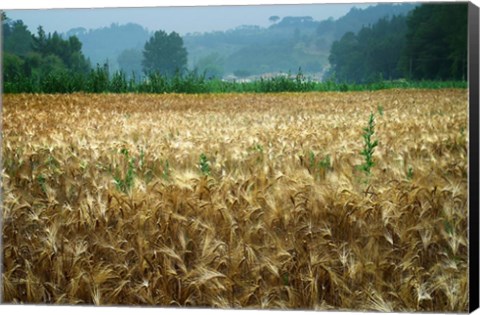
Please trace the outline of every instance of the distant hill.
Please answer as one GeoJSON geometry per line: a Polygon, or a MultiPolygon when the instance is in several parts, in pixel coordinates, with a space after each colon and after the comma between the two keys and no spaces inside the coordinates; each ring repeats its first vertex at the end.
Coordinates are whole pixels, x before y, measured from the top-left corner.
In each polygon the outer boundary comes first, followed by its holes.
{"type": "MultiPolygon", "coordinates": [[[[414,8],[416,4],[381,4],[363,9],[352,8],[346,15],[336,20],[332,19],[317,22],[310,16],[274,18],[270,27],[248,26],[244,25],[231,30],[202,33],[190,33],[182,37],[188,53],[188,67],[205,73],[209,76],[221,77],[233,74],[244,76],[283,72],[297,73],[300,66],[304,73],[321,76],[329,66],[328,58],[331,44],[342,37],[347,32],[357,32],[363,27],[374,23],[385,16],[405,15],[414,8]]],[[[127,71],[141,73],[141,52],[145,43],[151,35],[150,31],[137,24],[131,23],[124,25],[113,24],[109,27],[90,30],[79,28],[69,30],[66,35],[76,35],[83,44],[82,51],[90,60],[92,65],[101,64],[108,60],[111,70],[123,69],[127,71]]]]}
{"type": "Polygon", "coordinates": [[[357,32],[364,26],[370,25],[387,16],[400,15],[405,15],[415,8],[415,4],[381,4],[363,9],[352,8],[346,15],[336,20],[315,21],[311,16],[294,17],[286,16],[266,29],[256,26],[244,26],[224,32],[188,34],[184,37],[185,44],[189,54],[189,66],[202,69],[205,59],[211,59],[212,54],[222,61],[222,74],[232,74],[240,71],[245,75],[256,75],[271,72],[289,72],[296,73],[300,67],[304,73],[322,75],[329,66],[328,57],[331,45],[334,41],[339,39],[347,32],[357,32]]]}
{"type": "Polygon", "coordinates": [[[336,20],[331,19],[320,22],[316,30],[318,37],[327,41],[337,40],[341,38],[345,33],[350,32],[357,33],[362,27],[366,27],[375,23],[382,18],[402,15],[406,15],[415,8],[419,4],[409,3],[403,4],[380,4],[363,9],[352,8],[346,15],[336,20]]]}

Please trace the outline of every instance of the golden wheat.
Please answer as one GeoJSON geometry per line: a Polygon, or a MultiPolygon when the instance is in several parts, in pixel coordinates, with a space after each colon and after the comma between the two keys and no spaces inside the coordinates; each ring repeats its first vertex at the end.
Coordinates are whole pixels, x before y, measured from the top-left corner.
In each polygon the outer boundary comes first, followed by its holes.
{"type": "Polygon", "coordinates": [[[329,309],[395,311],[447,311],[462,312],[468,310],[467,163],[468,132],[467,119],[467,95],[465,90],[395,90],[376,92],[291,94],[173,95],[5,95],[3,113],[3,279],[4,303],[53,303],[64,304],[194,306],[229,308],[329,309]],[[371,112],[376,114],[375,138],[380,142],[373,156],[376,164],[368,177],[355,167],[362,163],[362,133],[371,112]],[[200,154],[206,155],[211,175],[201,174],[200,154]],[[376,113],[378,105],[383,107],[383,115],[376,113]]]}

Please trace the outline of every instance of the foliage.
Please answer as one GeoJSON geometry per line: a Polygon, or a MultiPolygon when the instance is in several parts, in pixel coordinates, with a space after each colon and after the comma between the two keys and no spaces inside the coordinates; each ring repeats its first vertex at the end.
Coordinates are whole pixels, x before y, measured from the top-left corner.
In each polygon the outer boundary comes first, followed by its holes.
{"type": "Polygon", "coordinates": [[[133,86],[139,91],[137,92],[148,93],[165,93],[169,88],[168,78],[165,77],[157,73],[149,73],[146,79],[138,84],[133,86]]]}
{"type": "Polygon", "coordinates": [[[12,53],[4,52],[3,55],[3,78],[7,83],[20,81],[22,77],[22,73],[24,62],[20,57],[12,53]]]}
{"type": "Polygon", "coordinates": [[[408,180],[412,180],[413,176],[414,172],[413,174],[413,168],[410,166],[409,165],[406,176],[408,180]]]}
{"type": "Polygon", "coordinates": [[[168,34],[165,32],[160,30],[155,32],[153,36],[146,42],[144,47],[142,64],[144,72],[147,74],[154,72],[160,73],[169,77],[173,76],[178,73],[182,73],[185,69],[187,64],[187,51],[184,46],[182,38],[175,32],[168,34]]]}
{"type": "Polygon", "coordinates": [[[128,193],[132,188],[134,183],[135,171],[135,161],[134,157],[130,158],[128,149],[123,148],[120,152],[123,157],[123,164],[127,163],[126,169],[121,169],[117,168],[114,175],[113,175],[116,187],[120,191],[124,193],[128,193]]]}
{"type": "Polygon", "coordinates": [[[120,71],[115,72],[111,80],[110,81],[109,91],[113,92],[114,93],[123,93],[128,91],[128,84],[126,76],[124,72],[120,70],[120,71]]]}
{"type": "Polygon", "coordinates": [[[57,32],[46,34],[40,25],[37,36],[33,36],[32,51],[39,53],[42,57],[55,56],[60,58],[65,68],[70,69],[75,72],[86,73],[89,69],[89,65],[81,52],[82,44],[77,37],[73,36],[65,40],[60,36],[57,32]]]}
{"type": "MultiPolygon", "coordinates": [[[[208,55],[197,62],[198,70],[188,71],[171,67],[168,71],[151,71],[144,77],[137,73],[140,62],[141,51],[133,49],[125,51],[119,61],[126,70],[114,70],[109,60],[92,68],[81,52],[83,45],[75,35],[86,34],[85,30],[80,29],[70,32],[71,37],[65,39],[57,33],[46,34],[40,26],[36,35],[29,34],[28,50],[8,46],[3,56],[4,72],[4,92],[9,93],[70,93],[77,92],[100,93],[231,93],[266,93],[289,92],[330,91],[354,91],[399,88],[466,88],[466,81],[459,81],[389,80],[398,77],[399,68],[392,66],[400,48],[393,44],[400,34],[399,28],[406,19],[400,16],[381,20],[376,24],[361,31],[356,35],[352,33],[347,34],[331,49],[339,53],[331,56],[333,66],[331,78],[323,83],[315,81],[304,74],[305,69],[301,68],[295,76],[290,73],[282,73],[261,77],[252,81],[222,81],[219,76],[227,70],[221,66],[230,63],[219,53],[208,55]],[[386,34],[391,34],[382,40],[377,40],[386,34]],[[131,69],[127,67],[136,63],[131,69]],[[392,58],[392,62],[388,62],[388,58],[392,58]]],[[[262,31],[258,28],[245,27],[227,33],[240,41],[248,42],[247,37],[252,36],[258,39],[252,47],[254,53],[265,59],[264,68],[253,65],[243,69],[237,69],[234,73],[239,76],[248,76],[257,71],[272,69],[268,64],[271,58],[261,50],[262,38],[257,37],[262,31]],[[235,34],[244,34],[237,38],[235,34]]],[[[5,19],[3,23],[6,44],[14,38],[23,38],[27,31],[22,22],[5,19]]],[[[283,32],[291,26],[308,25],[312,26],[316,22],[304,17],[297,19],[284,19],[272,26],[272,32],[281,30],[286,44],[291,38],[291,34],[287,36],[283,32]]],[[[177,44],[181,43],[182,38],[175,34],[158,33],[157,37],[163,34],[177,44]]],[[[292,59],[286,54],[281,60],[292,59]]],[[[300,39],[306,34],[302,28],[300,39]]],[[[318,63],[307,66],[318,67],[318,63]]],[[[459,55],[452,52],[452,58],[459,55]]],[[[251,56],[244,60],[250,62],[251,56]]]]}
{"type": "Polygon", "coordinates": [[[186,75],[182,76],[177,72],[170,82],[170,87],[168,92],[179,93],[205,93],[207,90],[205,83],[206,83],[204,75],[198,75],[196,71],[189,71],[186,75]]]}
{"type": "Polygon", "coordinates": [[[331,170],[332,166],[331,158],[329,154],[326,155],[321,159],[318,158],[313,151],[310,150],[308,154],[308,169],[310,173],[315,174],[319,173],[320,174],[325,174],[326,170],[331,170]]]}
{"type": "Polygon", "coordinates": [[[203,152],[200,156],[199,164],[199,168],[204,175],[210,175],[211,173],[210,163],[207,157],[203,152]]]}
{"type": "Polygon", "coordinates": [[[405,53],[402,60],[402,65],[406,77],[417,80],[419,79],[434,80],[466,80],[467,76],[468,8],[468,3],[449,3],[447,4],[425,4],[416,8],[409,17],[408,22],[408,31],[406,34],[406,44],[405,53]]]}
{"type": "Polygon", "coordinates": [[[25,92],[36,93],[41,92],[50,93],[54,92],[61,93],[70,93],[86,89],[84,77],[88,73],[90,65],[81,52],[82,44],[75,36],[63,39],[57,32],[46,34],[41,26],[36,35],[30,33],[21,20],[13,21],[5,17],[2,21],[5,50],[3,56],[4,70],[4,92],[25,92]]]}
{"type": "Polygon", "coordinates": [[[398,63],[405,44],[404,38],[407,30],[406,18],[403,16],[393,16],[391,19],[383,18],[371,26],[362,28],[357,35],[351,32],[345,34],[340,40],[333,43],[331,48],[329,60],[332,68],[329,75],[339,82],[356,83],[366,83],[380,81],[384,79],[393,80],[403,76],[398,67],[398,63]]]}
{"type": "Polygon", "coordinates": [[[40,186],[43,193],[46,193],[46,178],[43,174],[39,174],[37,177],[37,182],[40,186]]]}
{"type": "Polygon", "coordinates": [[[24,56],[31,51],[32,39],[32,35],[28,30],[26,25],[20,20],[14,21],[10,21],[5,15],[5,19],[2,19],[3,35],[3,52],[14,54],[20,56],[24,56]]]}
{"type": "Polygon", "coordinates": [[[340,40],[333,43],[331,47],[329,59],[331,67],[327,77],[337,82],[354,83],[365,83],[404,78],[416,81],[420,80],[455,81],[466,80],[467,66],[467,4],[450,4],[424,4],[415,8],[408,17],[394,16],[390,19],[384,18],[370,26],[364,27],[356,34],[352,32],[345,33],[340,40]]]}
{"type": "Polygon", "coordinates": [[[364,132],[362,136],[364,140],[364,148],[360,153],[364,158],[364,163],[358,166],[358,169],[364,172],[368,177],[371,173],[371,169],[375,164],[373,160],[373,156],[374,150],[378,145],[378,140],[372,141],[372,137],[376,131],[374,130],[375,124],[375,118],[372,112],[369,117],[368,126],[363,129],[364,132]]]}
{"type": "Polygon", "coordinates": [[[108,65],[104,63],[103,67],[97,64],[97,67],[94,69],[92,69],[88,78],[88,91],[95,93],[99,93],[103,92],[108,91],[109,85],[109,76],[108,65]]]}
{"type": "Polygon", "coordinates": [[[319,161],[318,165],[320,169],[327,169],[331,168],[331,162],[330,155],[327,154],[323,159],[319,161]]]}
{"type": "Polygon", "coordinates": [[[206,79],[204,74],[199,74],[195,71],[190,71],[183,74],[177,73],[171,78],[157,73],[150,73],[146,78],[139,80],[133,76],[129,80],[123,71],[116,71],[111,75],[107,63],[102,66],[98,65],[86,75],[79,74],[63,68],[59,59],[55,57],[48,57],[39,69],[34,68],[33,77],[26,77],[22,75],[26,63],[30,62],[29,58],[24,60],[14,55],[4,53],[5,75],[5,81],[4,92],[9,93],[68,93],[77,92],[100,93],[188,93],[270,93],[287,92],[366,91],[371,91],[387,89],[416,89],[467,88],[467,81],[407,81],[403,80],[381,81],[365,84],[354,84],[338,83],[330,81],[322,82],[315,82],[305,77],[300,70],[295,76],[285,75],[268,78],[261,78],[255,81],[247,82],[231,82],[218,79],[206,79]],[[46,72],[44,76],[36,76],[40,72],[46,72]]]}
{"type": "Polygon", "coordinates": [[[364,9],[361,9],[354,7],[345,15],[337,19],[338,20],[328,19],[320,22],[316,30],[319,37],[320,38],[328,39],[328,35],[335,40],[339,40],[345,34],[349,32],[356,33],[360,31],[364,27],[375,24],[379,20],[394,16],[406,16],[419,4],[411,3],[405,3],[393,5],[388,3],[380,3],[375,6],[371,6],[364,9]]]}
{"type": "Polygon", "coordinates": [[[81,91],[85,83],[82,76],[77,73],[72,73],[67,70],[63,69],[58,69],[47,73],[45,77],[44,76],[40,82],[40,90],[45,93],[72,93],[81,91]]]}

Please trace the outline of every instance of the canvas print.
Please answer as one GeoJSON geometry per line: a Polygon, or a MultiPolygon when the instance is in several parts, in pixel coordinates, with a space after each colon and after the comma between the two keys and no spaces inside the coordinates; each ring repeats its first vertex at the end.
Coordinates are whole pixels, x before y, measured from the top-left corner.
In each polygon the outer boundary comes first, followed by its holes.
{"type": "Polygon", "coordinates": [[[469,310],[468,167],[469,134],[468,99],[468,3],[375,3],[31,10],[7,10],[2,12],[3,65],[2,154],[2,304],[106,305],[240,309],[332,310],[398,312],[465,312],[469,310]]]}

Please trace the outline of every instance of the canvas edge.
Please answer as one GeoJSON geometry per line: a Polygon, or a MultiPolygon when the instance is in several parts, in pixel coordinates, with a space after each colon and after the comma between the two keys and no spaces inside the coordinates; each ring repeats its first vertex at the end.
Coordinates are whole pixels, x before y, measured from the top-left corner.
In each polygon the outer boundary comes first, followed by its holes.
{"type": "MultiPolygon", "coordinates": [[[[468,49],[469,75],[468,79],[469,107],[469,170],[468,203],[469,201],[469,272],[469,312],[472,312],[479,308],[479,240],[479,158],[479,128],[480,122],[479,107],[479,8],[471,0],[468,4],[468,49]]],[[[3,156],[2,152],[3,136],[3,126],[2,122],[3,104],[3,71],[0,71],[0,171],[3,168],[3,156]]],[[[3,231],[3,188],[0,184],[0,231],[3,231]]],[[[0,35],[0,70],[3,70],[3,37],[0,35]]],[[[3,277],[0,277],[0,304],[4,304],[3,295],[3,277]]],[[[3,255],[0,255],[0,272],[3,276],[3,255]]],[[[3,249],[3,232],[0,236],[0,249],[3,249]]],[[[2,24],[0,19],[0,34],[2,34],[2,24]]],[[[0,183],[2,180],[2,173],[0,172],[0,183]]],[[[413,1],[412,2],[422,3],[425,1],[413,1]]],[[[5,10],[0,9],[0,13],[5,10]]]]}
{"type": "Polygon", "coordinates": [[[468,33],[469,49],[468,53],[469,63],[469,74],[468,81],[469,87],[468,91],[469,95],[469,173],[469,270],[469,312],[472,312],[479,307],[479,122],[479,24],[479,8],[473,3],[469,1],[468,8],[468,33]]]}
{"type": "MultiPolygon", "coordinates": [[[[0,304],[3,304],[3,289],[4,291],[3,283],[3,178],[2,174],[3,166],[3,106],[3,44],[3,28],[2,29],[3,22],[3,18],[0,16],[0,184],[0,203],[0,251],[2,254],[0,254],[0,304]]],[[[3,9],[0,9],[0,14],[5,12],[3,9]]]]}

